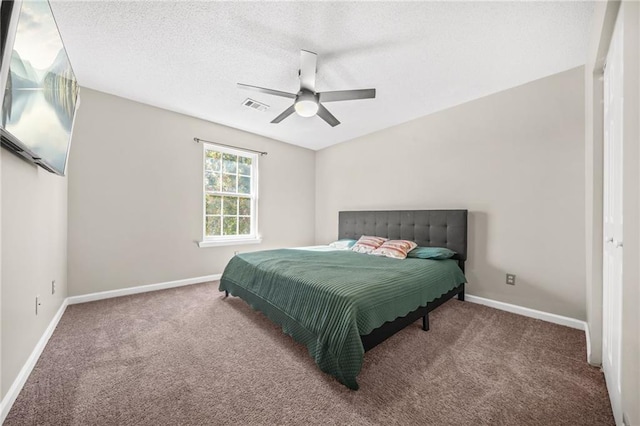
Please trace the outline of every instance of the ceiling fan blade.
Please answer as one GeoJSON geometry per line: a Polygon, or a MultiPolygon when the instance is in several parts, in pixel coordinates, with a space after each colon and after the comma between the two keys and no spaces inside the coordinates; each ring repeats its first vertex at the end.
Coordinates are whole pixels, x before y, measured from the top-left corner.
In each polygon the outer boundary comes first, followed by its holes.
{"type": "Polygon", "coordinates": [[[296,104],[292,105],[274,119],[270,122],[274,124],[275,124],[279,123],[286,118],[295,112],[295,105],[296,104]]]}
{"type": "Polygon", "coordinates": [[[332,127],[334,127],[340,124],[340,121],[327,110],[322,104],[318,104],[319,109],[318,110],[317,115],[323,119],[325,121],[332,127]]]}
{"type": "Polygon", "coordinates": [[[238,87],[249,90],[251,90],[267,94],[283,97],[294,99],[296,98],[296,94],[265,88],[239,83],[237,83],[238,87]]]}
{"type": "Polygon", "coordinates": [[[301,89],[308,90],[315,93],[316,74],[317,58],[317,54],[306,50],[301,50],[300,73],[300,85],[301,89]]]}
{"type": "Polygon", "coordinates": [[[375,98],[376,94],[376,89],[360,89],[358,90],[349,90],[335,91],[323,92],[319,93],[319,98],[320,102],[331,102],[352,100],[367,99],[375,98]]]}

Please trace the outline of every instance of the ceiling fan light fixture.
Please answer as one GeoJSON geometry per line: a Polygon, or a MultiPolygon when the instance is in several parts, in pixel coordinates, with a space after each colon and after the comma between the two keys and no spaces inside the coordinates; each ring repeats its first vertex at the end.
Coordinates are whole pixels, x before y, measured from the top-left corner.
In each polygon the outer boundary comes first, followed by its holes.
{"type": "Polygon", "coordinates": [[[307,100],[296,102],[295,109],[297,114],[303,117],[311,117],[317,114],[319,108],[317,103],[313,101],[307,100]]]}
{"type": "Polygon", "coordinates": [[[294,107],[297,114],[303,117],[311,117],[317,114],[319,107],[318,100],[314,94],[306,92],[301,92],[298,96],[295,102],[294,107]]]}

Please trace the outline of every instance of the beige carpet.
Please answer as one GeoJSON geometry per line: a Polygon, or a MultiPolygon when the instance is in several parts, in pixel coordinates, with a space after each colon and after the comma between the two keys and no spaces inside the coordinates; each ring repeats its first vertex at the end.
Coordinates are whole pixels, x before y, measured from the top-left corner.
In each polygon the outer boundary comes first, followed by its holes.
{"type": "Polygon", "coordinates": [[[351,391],[317,369],[305,348],[296,343],[268,320],[237,298],[222,299],[216,282],[84,304],[69,306],[7,419],[5,425],[183,425],[250,424],[457,425],[592,425],[614,424],[602,373],[585,362],[585,333],[466,302],[450,301],[431,314],[431,331],[422,332],[419,321],[367,353],[359,379],[360,391],[351,391]]]}

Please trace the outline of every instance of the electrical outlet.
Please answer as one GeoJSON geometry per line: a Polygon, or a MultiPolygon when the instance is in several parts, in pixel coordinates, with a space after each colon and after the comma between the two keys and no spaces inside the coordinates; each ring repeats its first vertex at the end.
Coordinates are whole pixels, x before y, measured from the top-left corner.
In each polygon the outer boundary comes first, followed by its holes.
{"type": "Polygon", "coordinates": [[[41,306],[40,297],[38,294],[35,299],[35,314],[38,315],[39,306],[41,306]]]}
{"type": "Polygon", "coordinates": [[[516,275],[507,273],[506,276],[506,284],[511,285],[515,285],[516,283],[516,275]]]}
{"type": "Polygon", "coordinates": [[[56,288],[56,281],[54,280],[52,280],[51,285],[51,293],[52,295],[55,294],[56,288]]]}

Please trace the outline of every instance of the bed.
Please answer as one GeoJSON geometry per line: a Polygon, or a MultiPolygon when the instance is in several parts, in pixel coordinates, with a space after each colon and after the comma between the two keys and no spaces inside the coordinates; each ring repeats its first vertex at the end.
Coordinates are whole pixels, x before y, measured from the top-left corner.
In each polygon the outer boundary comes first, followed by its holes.
{"type": "Polygon", "coordinates": [[[445,260],[407,259],[401,260],[355,253],[350,251],[312,248],[269,250],[235,255],[226,267],[220,282],[219,290],[240,298],[282,327],[283,331],[305,345],[321,370],[332,375],[349,388],[358,390],[357,377],[361,369],[365,353],[408,325],[422,318],[424,331],[429,329],[428,313],[456,295],[464,301],[464,287],[466,280],[463,274],[467,248],[467,210],[412,210],[408,211],[356,211],[339,213],[339,239],[357,239],[363,235],[373,235],[393,239],[413,240],[420,246],[445,247],[457,252],[453,258],[445,260]]]}

